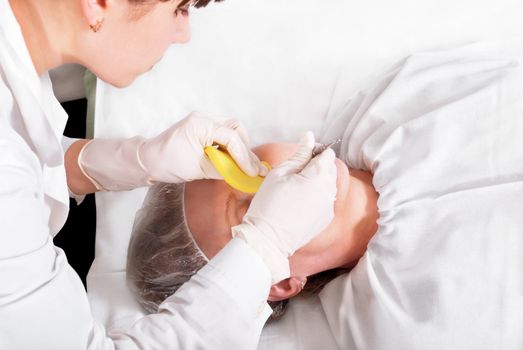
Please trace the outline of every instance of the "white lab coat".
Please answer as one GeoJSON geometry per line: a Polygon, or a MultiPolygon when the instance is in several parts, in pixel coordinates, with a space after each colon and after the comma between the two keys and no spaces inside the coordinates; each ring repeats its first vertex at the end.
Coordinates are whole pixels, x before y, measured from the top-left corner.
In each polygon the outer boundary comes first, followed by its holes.
{"type": "Polygon", "coordinates": [[[65,222],[68,211],[68,195],[61,142],[67,116],[54,96],[48,73],[38,77],[33,66],[20,29],[7,0],[0,0],[0,349],[135,349],[139,348],[180,349],[244,349],[255,348],[262,328],[271,311],[266,302],[270,281],[269,271],[258,256],[242,241],[235,239],[192,280],[162,304],[160,313],[142,318],[129,329],[113,331],[108,335],[102,325],[93,319],[83,285],[75,272],[68,264],[64,252],[53,245],[53,238],[65,222]]]}

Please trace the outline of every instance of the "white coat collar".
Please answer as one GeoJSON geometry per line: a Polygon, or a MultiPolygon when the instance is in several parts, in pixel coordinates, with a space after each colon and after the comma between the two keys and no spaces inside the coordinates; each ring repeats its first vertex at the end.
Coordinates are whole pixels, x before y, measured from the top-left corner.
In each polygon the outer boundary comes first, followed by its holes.
{"type": "Polygon", "coordinates": [[[4,78],[8,83],[32,143],[33,149],[43,163],[50,167],[55,167],[63,164],[63,151],[61,145],[62,134],[67,120],[67,115],[54,96],[48,73],[44,73],[41,77],[37,75],[22,34],[21,29],[13,13],[8,0],[0,0],[0,44],[2,48],[0,52],[0,65],[3,69],[4,78]]]}
{"type": "Polygon", "coordinates": [[[39,159],[42,168],[43,188],[47,204],[50,209],[49,223],[50,233],[56,234],[63,225],[67,217],[69,202],[61,141],[68,116],[54,96],[51,83],[48,73],[44,73],[39,77],[34,67],[19,25],[13,13],[8,0],[0,0],[0,79],[4,81],[11,93],[15,104],[12,111],[22,123],[25,130],[23,137],[29,146],[39,159]]]}

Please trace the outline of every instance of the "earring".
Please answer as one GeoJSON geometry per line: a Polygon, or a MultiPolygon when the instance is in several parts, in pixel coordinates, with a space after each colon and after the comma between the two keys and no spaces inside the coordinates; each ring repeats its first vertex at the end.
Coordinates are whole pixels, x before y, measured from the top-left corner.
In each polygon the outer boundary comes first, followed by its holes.
{"type": "Polygon", "coordinates": [[[99,31],[102,26],[103,22],[104,22],[104,18],[100,19],[102,20],[97,20],[95,24],[91,24],[89,25],[91,30],[95,33],[99,31]]]}
{"type": "Polygon", "coordinates": [[[301,290],[303,290],[305,285],[307,281],[307,278],[306,277],[300,280],[301,286],[301,290]]]}

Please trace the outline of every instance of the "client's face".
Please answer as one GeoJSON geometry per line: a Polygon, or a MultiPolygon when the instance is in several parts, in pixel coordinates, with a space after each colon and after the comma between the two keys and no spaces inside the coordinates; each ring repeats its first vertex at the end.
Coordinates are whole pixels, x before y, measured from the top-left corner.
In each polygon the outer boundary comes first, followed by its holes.
{"type": "MultiPolygon", "coordinates": [[[[350,174],[345,164],[336,158],[337,174],[337,194],[334,206],[335,217],[324,231],[294,254],[290,259],[291,276],[303,279],[310,275],[336,267],[349,267],[355,264],[364,252],[368,241],[376,230],[376,220],[377,216],[376,203],[377,196],[371,184],[371,174],[356,170],[351,170],[350,174]]],[[[196,242],[205,255],[210,258],[217,254],[232,238],[231,227],[240,224],[251,202],[253,195],[242,193],[228,186],[223,180],[200,180],[187,183],[185,187],[185,205],[187,224],[196,242]]],[[[297,149],[296,144],[266,144],[252,150],[258,157],[274,167],[292,156],[297,149]]]]}

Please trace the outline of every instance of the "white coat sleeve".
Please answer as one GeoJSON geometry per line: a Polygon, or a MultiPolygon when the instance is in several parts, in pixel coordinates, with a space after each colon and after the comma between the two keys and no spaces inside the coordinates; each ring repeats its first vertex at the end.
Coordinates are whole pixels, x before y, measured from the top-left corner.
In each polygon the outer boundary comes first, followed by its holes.
{"type": "Polygon", "coordinates": [[[48,224],[50,212],[44,197],[40,163],[28,145],[13,130],[1,127],[0,132],[0,349],[7,349],[248,349],[255,349],[261,330],[270,313],[266,300],[270,285],[270,274],[260,258],[243,242],[235,239],[188,283],[162,304],[160,313],[141,318],[129,329],[113,330],[108,335],[101,324],[93,319],[84,288],[78,276],[67,262],[64,252],[53,244],[48,224]]]}
{"type": "Polygon", "coordinates": [[[140,319],[128,330],[116,331],[111,329],[110,338],[105,337],[103,328],[96,329],[89,349],[112,349],[112,344],[121,349],[164,348],[168,344],[170,349],[256,349],[262,328],[272,311],[266,302],[270,280],[270,276],[264,264],[241,239],[233,239],[225,248],[172,296],[160,305],[160,312],[140,319]]]}

